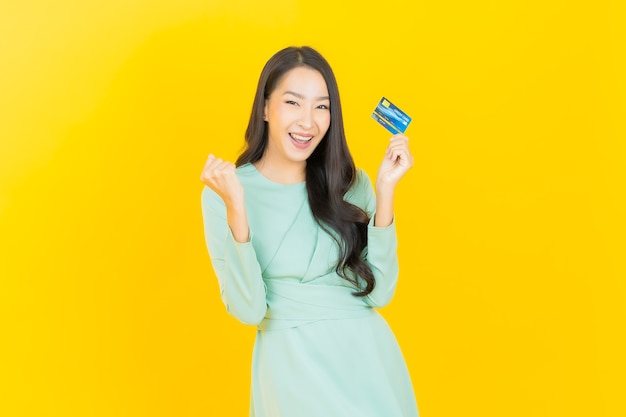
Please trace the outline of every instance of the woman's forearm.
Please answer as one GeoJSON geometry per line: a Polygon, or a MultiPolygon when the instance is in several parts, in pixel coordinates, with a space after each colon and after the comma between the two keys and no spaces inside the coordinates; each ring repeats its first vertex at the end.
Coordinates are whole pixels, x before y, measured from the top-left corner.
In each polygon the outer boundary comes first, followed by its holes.
{"type": "Polygon", "coordinates": [[[376,198],[376,209],[374,222],[374,226],[379,227],[387,227],[392,223],[393,219],[394,190],[393,188],[389,189],[381,187],[377,187],[376,198]]]}
{"type": "Polygon", "coordinates": [[[249,227],[245,207],[246,206],[242,203],[240,204],[227,204],[226,209],[227,221],[235,240],[240,243],[249,242],[249,227]]]}

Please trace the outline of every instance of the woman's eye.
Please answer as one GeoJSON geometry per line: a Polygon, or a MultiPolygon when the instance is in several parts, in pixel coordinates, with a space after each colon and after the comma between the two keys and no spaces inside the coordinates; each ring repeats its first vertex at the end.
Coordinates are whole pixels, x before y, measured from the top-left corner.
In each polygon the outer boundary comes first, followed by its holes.
{"type": "Polygon", "coordinates": [[[289,100],[285,102],[288,104],[293,105],[298,105],[298,103],[292,100],[289,100]]]}
{"type": "Polygon", "coordinates": [[[329,106],[325,105],[319,105],[318,108],[321,109],[329,109],[329,106]]]}

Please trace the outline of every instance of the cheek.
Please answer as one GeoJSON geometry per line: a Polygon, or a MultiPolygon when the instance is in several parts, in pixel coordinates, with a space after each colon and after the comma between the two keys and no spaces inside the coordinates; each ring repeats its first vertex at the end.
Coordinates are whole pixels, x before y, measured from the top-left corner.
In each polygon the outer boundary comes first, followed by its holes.
{"type": "Polygon", "coordinates": [[[319,115],[317,119],[317,125],[318,125],[320,129],[325,131],[329,128],[331,119],[330,114],[331,113],[324,113],[326,114],[319,115]]]}

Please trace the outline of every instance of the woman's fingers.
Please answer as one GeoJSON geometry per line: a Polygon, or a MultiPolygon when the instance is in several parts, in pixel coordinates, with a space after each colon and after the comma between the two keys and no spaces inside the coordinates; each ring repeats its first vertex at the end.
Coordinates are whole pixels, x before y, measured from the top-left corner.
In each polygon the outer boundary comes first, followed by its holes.
{"type": "Polygon", "coordinates": [[[210,178],[210,174],[216,158],[213,154],[209,154],[209,155],[201,173],[200,178],[201,181],[206,184],[207,180],[210,178]]]}
{"type": "Polygon", "coordinates": [[[206,184],[209,185],[221,180],[227,177],[235,174],[235,170],[236,168],[234,164],[228,161],[225,161],[220,158],[216,158],[214,155],[210,154],[206,162],[201,175],[201,181],[206,184]]]}
{"type": "Polygon", "coordinates": [[[409,148],[409,138],[403,135],[399,134],[392,137],[388,146],[384,157],[378,172],[377,187],[394,187],[397,183],[413,165],[413,157],[409,148]]]}
{"type": "Polygon", "coordinates": [[[395,135],[391,140],[389,146],[388,146],[386,155],[390,160],[399,162],[403,164],[413,165],[413,158],[408,145],[409,140],[407,136],[401,135],[395,135]]]}

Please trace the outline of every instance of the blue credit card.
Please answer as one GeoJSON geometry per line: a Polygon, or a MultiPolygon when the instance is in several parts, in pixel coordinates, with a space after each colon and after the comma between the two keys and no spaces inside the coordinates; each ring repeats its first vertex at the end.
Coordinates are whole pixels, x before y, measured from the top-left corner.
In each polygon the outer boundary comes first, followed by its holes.
{"type": "Polygon", "coordinates": [[[387,99],[383,97],[378,104],[372,115],[372,117],[393,134],[404,133],[412,119],[405,113],[387,99]]]}

